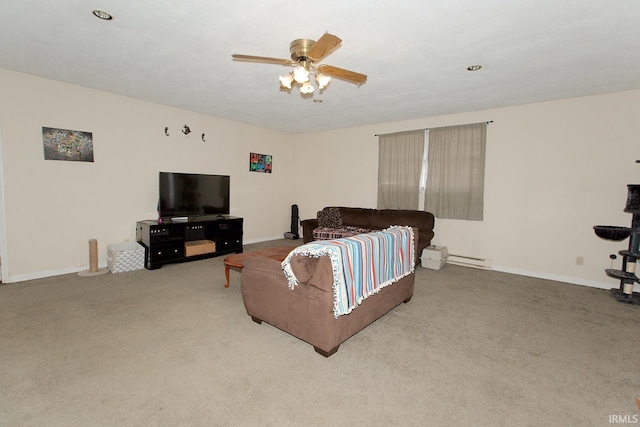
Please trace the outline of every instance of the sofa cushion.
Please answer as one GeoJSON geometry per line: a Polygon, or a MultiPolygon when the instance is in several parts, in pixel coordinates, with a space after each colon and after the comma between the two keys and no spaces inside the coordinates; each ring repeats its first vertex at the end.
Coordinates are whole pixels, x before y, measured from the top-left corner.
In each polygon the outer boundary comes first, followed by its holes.
{"type": "Polygon", "coordinates": [[[433,228],[433,225],[430,220],[431,216],[428,212],[424,211],[412,210],[382,209],[375,211],[371,216],[371,228],[385,228],[394,225],[401,225],[415,227],[419,228],[421,230],[428,230],[433,228]]]}
{"type": "Polygon", "coordinates": [[[373,210],[369,208],[359,208],[343,207],[339,208],[341,219],[342,217],[342,223],[345,225],[360,227],[365,228],[370,228],[370,220],[373,210]]]}
{"type": "Polygon", "coordinates": [[[328,228],[336,228],[340,227],[343,223],[340,213],[339,208],[335,207],[326,207],[317,213],[318,225],[319,227],[328,228]]]}

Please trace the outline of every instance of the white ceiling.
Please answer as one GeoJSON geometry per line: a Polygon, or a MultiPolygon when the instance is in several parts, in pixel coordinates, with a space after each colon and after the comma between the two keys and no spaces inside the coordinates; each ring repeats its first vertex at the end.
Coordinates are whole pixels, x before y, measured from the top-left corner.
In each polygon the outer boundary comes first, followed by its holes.
{"type": "Polygon", "coordinates": [[[350,0],[346,1],[220,0],[114,0],[104,1],[2,0],[0,7],[0,68],[23,72],[193,111],[292,133],[304,133],[618,91],[640,88],[640,1],[636,0],[350,0]],[[343,44],[321,62],[369,75],[366,83],[358,86],[335,78],[323,94],[314,94],[322,103],[303,98],[298,92],[280,92],[278,78],[290,68],[275,64],[233,61],[231,55],[236,53],[289,59],[289,43],[296,38],[318,38],[326,31],[341,37],[343,44]],[[113,21],[101,21],[92,15],[94,9],[102,9],[114,15],[113,21]],[[467,65],[483,64],[481,71],[468,72],[467,65]]]}

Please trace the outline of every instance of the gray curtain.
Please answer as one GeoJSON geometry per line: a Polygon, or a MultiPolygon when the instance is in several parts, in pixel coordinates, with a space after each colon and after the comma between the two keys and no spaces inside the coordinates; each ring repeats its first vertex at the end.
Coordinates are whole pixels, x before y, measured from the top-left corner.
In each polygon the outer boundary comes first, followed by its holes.
{"type": "Polygon", "coordinates": [[[419,194],[420,176],[423,160],[425,136],[425,130],[419,130],[383,135],[379,136],[378,194],[377,203],[378,209],[410,209],[417,210],[419,206],[419,194]]]}
{"type": "Polygon", "coordinates": [[[428,167],[424,209],[434,214],[437,218],[475,220],[483,220],[484,177],[486,138],[486,122],[468,125],[435,128],[429,129],[428,167]]]}

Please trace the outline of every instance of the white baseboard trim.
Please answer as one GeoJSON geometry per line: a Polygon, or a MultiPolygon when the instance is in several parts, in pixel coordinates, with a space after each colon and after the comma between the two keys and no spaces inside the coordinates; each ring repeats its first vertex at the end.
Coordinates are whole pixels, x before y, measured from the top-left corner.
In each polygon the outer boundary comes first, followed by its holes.
{"type": "MultiPolygon", "coordinates": [[[[90,269],[88,265],[83,267],[79,267],[67,268],[38,272],[19,275],[9,276],[7,281],[3,283],[14,283],[57,276],[62,275],[76,273],[90,269]]],[[[98,264],[98,268],[106,268],[108,267],[106,262],[98,264]]]]}
{"type": "Polygon", "coordinates": [[[529,271],[494,265],[493,270],[512,274],[549,280],[573,284],[597,288],[604,289],[609,289],[619,287],[614,283],[608,283],[570,277],[545,273],[538,273],[529,271]]]}

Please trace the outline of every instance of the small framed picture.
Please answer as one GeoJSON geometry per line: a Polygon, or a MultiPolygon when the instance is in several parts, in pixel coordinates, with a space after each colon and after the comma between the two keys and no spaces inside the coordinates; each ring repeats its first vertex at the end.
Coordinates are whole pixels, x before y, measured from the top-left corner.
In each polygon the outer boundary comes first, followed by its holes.
{"type": "Polygon", "coordinates": [[[263,154],[254,153],[250,153],[250,164],[249,171],[255,172],[272,173],[272,156],[263,154]]]}

